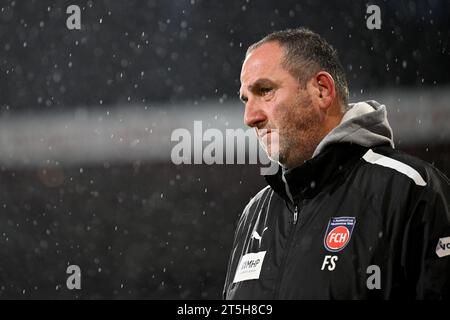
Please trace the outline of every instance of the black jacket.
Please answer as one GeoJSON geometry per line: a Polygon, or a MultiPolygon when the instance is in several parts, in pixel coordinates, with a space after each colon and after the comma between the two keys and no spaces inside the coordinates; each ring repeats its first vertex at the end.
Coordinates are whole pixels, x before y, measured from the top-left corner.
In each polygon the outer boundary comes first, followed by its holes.
{"type": "Polygon", "coordinates": [[[440,171],[425,162],[394,149],[389,142],[370,146],[362,145],[357,142],[335,142],[324,145],[319,153],[303,165],[287,172],[279,170],[278,174],[266,177],[269,186],[260,191],[248,204],[239,220],[228,268],[223,298],[230,299],[435,299],[450,298],[450,182],[440,171]]]}

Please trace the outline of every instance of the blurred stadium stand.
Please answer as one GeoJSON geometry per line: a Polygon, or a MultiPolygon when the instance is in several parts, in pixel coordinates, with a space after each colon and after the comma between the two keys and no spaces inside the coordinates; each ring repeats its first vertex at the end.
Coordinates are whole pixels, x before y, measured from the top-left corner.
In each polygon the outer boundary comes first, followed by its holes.
{"type": "MultiPolygon", "coordinates": [[[[243,128],[242,107],[238,101],[234,104],[209,104],[194,106],[137,107],[104,111],[79,109],[71,113],[39,114],[35,118],[16,116],[0,120],[1,205],[0,226],[0,261],[7,261],[0,268],[2,283],[1,297],[50,297],[69,298],[75,295],[84,298],[219,298],[236,219],[247,202],[264,184],[257,165],[173,165],[170,158],[171,150],[177,142],[171,140],[171,133],[178,128],[188,128],[192,133],[193,121],[202,121],[205,128],[227,129],[243,128]],[[83,270],[83,290],[75,294],[65,289],[65,269],[68,264],[78,264],[83,270]]],[[[448,124],[450,90],[397,91],[380,92],[372,97],[386,102],[398,147],[433,163],[447,174],[450,170],[450,134],[448,124]]]]}

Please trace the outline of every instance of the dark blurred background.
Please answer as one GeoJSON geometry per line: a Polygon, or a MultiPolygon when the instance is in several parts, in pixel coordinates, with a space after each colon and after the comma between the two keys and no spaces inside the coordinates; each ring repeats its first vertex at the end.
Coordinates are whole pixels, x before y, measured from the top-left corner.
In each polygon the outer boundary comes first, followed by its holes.
{"type": "Polygon", "coordinates": [[[211,128],[220,120],[230,127],[242,127],[243,108],[237,100],[240,68],[246,48],[269,32],[290,27],[305,26],[321,34],[338,50],[350,84],[350,100],[374,99],[387,104],[398,147],[431,162],[448,175],[450,171],[450,133],[448,129],[450,88],[450,1],[232,1],[54,1],[1,1],[0,28],[0,298],[97,298],[220,299],[236,220],[249,199],[265,185],[257,165],[174,165],[170,160],[170,131],[179,127],[191,127],[194,120],[205,120],[211,128]],[[66,267],[73,263],[82,269],[82,290],[66,289],[66,267]],[[366,6],[377,4],[381,8],[382,30],[369,30],[366,26],[366,6]],[[66,8],[73,4],[81,7],[81,30],[68,30],[66,8]]]}

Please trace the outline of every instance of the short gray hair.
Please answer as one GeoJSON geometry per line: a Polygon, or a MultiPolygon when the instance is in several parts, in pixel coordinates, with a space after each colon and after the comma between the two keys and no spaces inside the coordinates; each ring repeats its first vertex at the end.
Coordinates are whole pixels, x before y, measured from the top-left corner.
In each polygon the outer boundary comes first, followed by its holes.
{"type": "Polygon", "coordinates": [[[284,50],[284,56],[283,67],[295,77],[296,77],[301,85],[305,86],[308,80],[321,70],[328,72],[334,79],[338,97],[344,106],[344,111],[347,109],[349,93],[348,86],[344,70],[339,60],[337,52],[329,43],[318,34],[306,28],[298,28],[294,29],[288,29],[271,33],[259,41],[251,45],[247,50],[246,56],[252,51],[262,45],[269,42],[278,42],[284,50]]]}

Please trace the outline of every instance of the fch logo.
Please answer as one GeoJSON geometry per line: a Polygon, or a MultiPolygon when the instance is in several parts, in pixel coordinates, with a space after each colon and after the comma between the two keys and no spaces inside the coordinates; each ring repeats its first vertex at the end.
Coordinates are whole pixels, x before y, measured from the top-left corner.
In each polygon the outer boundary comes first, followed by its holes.
{"type": "Polygon", "coordinates": [[[340,251],[345,248],[350,240],[356,221],[356,217],[332,217],[329,222],[325,235],[324,242],[325,249],[331,252],[336,252],[340,251]]]}

